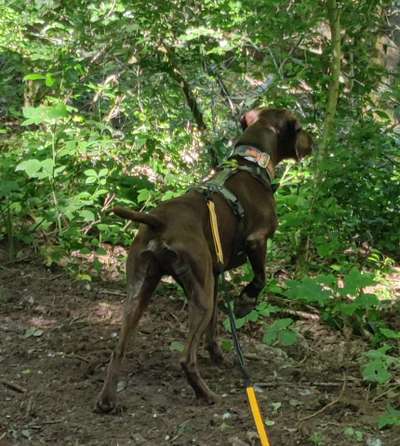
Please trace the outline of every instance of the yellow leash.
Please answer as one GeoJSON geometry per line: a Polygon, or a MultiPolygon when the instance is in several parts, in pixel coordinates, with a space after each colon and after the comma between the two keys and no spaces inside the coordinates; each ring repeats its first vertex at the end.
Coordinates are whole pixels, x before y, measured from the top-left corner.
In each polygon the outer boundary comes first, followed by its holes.
{"type": "MultiPolygon", "coordinates": [[[[245,380],[246,391],[250,407],[257,430],[261,444],[261,446],[271,446],[268,437],[259,406],[254,388],[251,384],[250,378],[244,367],[244,362],[243,357],[237,337],[235,321],[231,305],[227,304],[231,326],[231,329],[236,351],[238,355],[240,364],[245,380]]],[[[222,271],[222,275],[224,274],[223,267],[224,263],[223,252],[219,233],[217,216],[215,209],[215,203],[211,200],[207,200],[207,204],[209,211],[211,229],[213,238],[216,255],[222,271]]]]}
{"type": "Polygon", "coordinates": [[[210,221],[212,232],[213,239],[218,262],[223,266],[224,262],[222,247],[219,233],[217,215],[216,216],[215,206],[214,202],[208,199],[207,204],[209,211],[210,221]]]}

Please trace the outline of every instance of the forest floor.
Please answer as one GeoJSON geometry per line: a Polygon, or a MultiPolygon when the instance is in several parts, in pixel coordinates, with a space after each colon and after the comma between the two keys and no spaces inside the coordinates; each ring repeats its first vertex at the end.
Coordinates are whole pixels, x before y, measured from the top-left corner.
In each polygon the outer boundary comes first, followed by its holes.
{"type": "MultiPolygon", "coordinates": [[[[199,363],[201,372],[211,388],[222,396],[220,403],[210,406],[198,404],[179,367],[179,353],[175,347],[185,340],[186,328],[186,305],[174,286],[167,283],[160,286],[148,311],[142,319],[136,344],[129,349],[119,387],[119,401],[123,410],[111,415],[99,415],[93,411],[95,399],[102,385],[105,366],[116,341],[124,292],[123,282],[112,280],[93,282],[90,286],[74,281],[61,269],[51,271],[36,260],[27,260],[14,263],[0,262],[0,446],[23,445],[158,445],[247,446],[259,444],[247,403],[238,368],[233,365],[217,368],[211,364],[205,352],[201,349],[199,363]]],[[[271,446],[348,446],[357,444],[371,446],[400,446],[400,427],[378,431],[377,419],[387,406],[386,396],[364,383],[360,376],[359,357],[369,347],[359,338],[345,339],[341,333],[333,331],[319,321],[306,319],[296,322],[302,338],[296,346],[284,349],[269,347],[261,343],[262,329],[254,323],[239,333],[264,416],[267,420],[271,446]]],[[[400,273],[394,277],[394,289],[400,292],[400,273]]],[[[227,356],[231,363],[235,356],[231,351],[227,356]]]]}

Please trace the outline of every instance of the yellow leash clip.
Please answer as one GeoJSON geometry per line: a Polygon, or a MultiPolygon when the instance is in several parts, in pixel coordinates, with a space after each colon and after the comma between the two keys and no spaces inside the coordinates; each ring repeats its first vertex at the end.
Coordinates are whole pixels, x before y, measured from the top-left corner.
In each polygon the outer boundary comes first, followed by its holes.
{"type": "MultiPolygon", "coordinates": [[[[234,315],[233,314],[231,305],[227,304],[228,310],[230,312],[229,317],[231,325],[231,329],[236,351],[239,357],[239,361],[243,374],[245,377],[245,383],[246,391],[250,407],[258,433],[261,444],[261,446],[271,446],[268,437],[263,419],[261,413],[254,388],[251,384],[247,372],[244,367],[244,362],[237,337],[234,315]]],[[[207,200],[207,204],[209,211],[211,230],[213,238],[216,255],[219,263],[222,269],[222,276],[224,273],[223,268],[224,262],[222,246],[219,233],[217,215],[216,216],[215,204],[211,199],[207,200]]]]}

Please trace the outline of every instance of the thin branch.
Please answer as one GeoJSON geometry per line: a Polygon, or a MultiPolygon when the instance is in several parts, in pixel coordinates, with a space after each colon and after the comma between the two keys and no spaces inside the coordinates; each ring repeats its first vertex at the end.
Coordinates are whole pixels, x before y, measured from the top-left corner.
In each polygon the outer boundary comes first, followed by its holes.
{"type": "Polygon", "coordinates": [[[346,387],[346,379],[344,379],[343,385],[339,395],[336,399],[330,402],[320,409],[314,413],[305,417],[301,418],[299,421],[300,423],[310,419],[318,415],[319,415],[326,410],[339,402],[340,402],[344,394],[346,387]]]}
{"type": "Polygon", "coordinates": [[[8,381],[4,379],[1,379],[0,382],[2,384],[10,389],[20,393],[26,393],[27,391],[28,390],[19,385],[12,382],[8,381]]]}

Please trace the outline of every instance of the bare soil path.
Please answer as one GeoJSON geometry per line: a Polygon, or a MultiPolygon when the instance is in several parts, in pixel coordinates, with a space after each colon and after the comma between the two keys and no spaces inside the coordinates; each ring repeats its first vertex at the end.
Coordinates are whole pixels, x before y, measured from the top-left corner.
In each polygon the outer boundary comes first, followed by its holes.
{"type": "MultiPolygon", "coordinates": [[[[238,369],[232,365],[219,369],[211,365],[205,352],[201,351],[200,364],[202,373],[212,389],[223,395],[221,403],[210,407],[198,404],[179,367],[177,346],[184,341],[186,330],[186,310],[174,287],[165,285],[160,288],[141,324],[137,342],[129,351],[119,389],[119,397],[123,410],[115,415],[100,415],[93,412],[95,398],[101,387],[106,362],[115,343],[124,293],[124,284],[97,282],[88,289],[72,280],[62,271],[50,271],[36,262],[28,262],[0,266],[0,446],[22,445],[159,445],[246,446],[259,444],[248,408],[238,369]]],[[[298,327],[303,337],[299,344],[285,350],[268,347],[261,343],[262,331],[255,323],[240,335],[253,379],[258,385],[258,394],[263,413],[267,420],[272,446],[313,445],[342,446],[359,445],[378,446],[400,446],[400,428],[378,431],[376,417],[386,409],[385,397],[376,398],[376,394],[361,381],[357,358],[366,347],[360,339],[345,340],[337,333],[314,321],[298,321],[298,327]]],[[[228,360],[233,361],[233,353],[227,353],[228,360]]]]}

